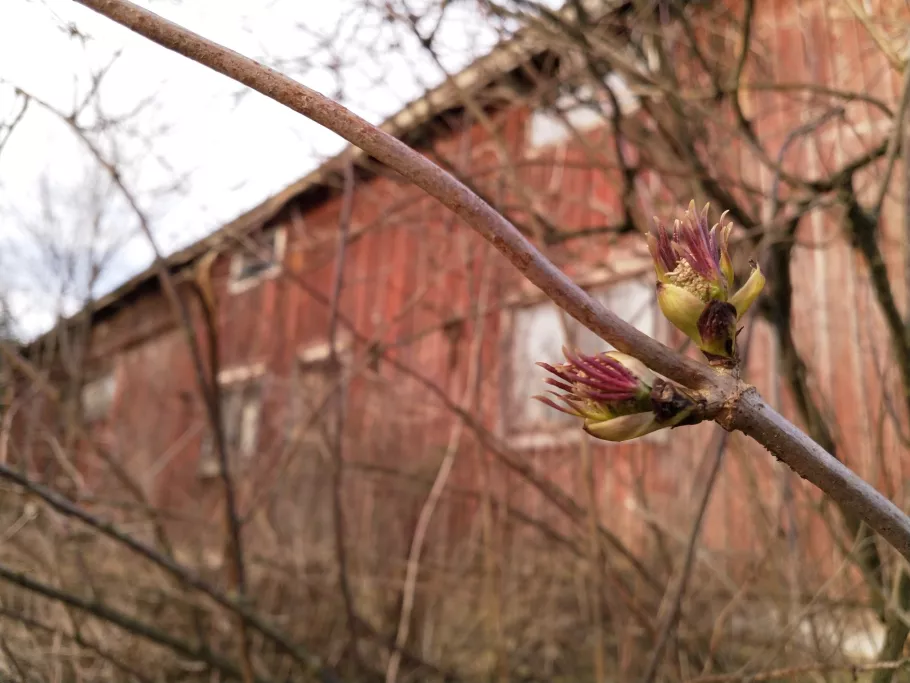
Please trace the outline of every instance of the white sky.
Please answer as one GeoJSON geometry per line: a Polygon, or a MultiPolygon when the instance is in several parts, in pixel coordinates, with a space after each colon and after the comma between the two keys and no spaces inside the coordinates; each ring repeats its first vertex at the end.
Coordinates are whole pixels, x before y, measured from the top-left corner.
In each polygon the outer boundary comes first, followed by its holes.
{"type": "MultiPolygon", "coordinates": [[[[242,213],[301,176],[342,147],[342,139],[269,100],[137,36],[69,0],[0,0],[0,80],[0,123],[9,122],[18,105],[10,83],[69,111],[88,89],[88,75],[123,50],[99,91],[106,116],[126,113],[151,96],[154,102],[137,117],[135,129],[102,140],[108,152],[116,151],[165,251],[182,247],[242,213]],[[64,30],[71,23],[91,38],[84,44],[64,30]],[[160,191],[182,178],[181,193],[160,191]]],[[[151,252],[137,230],[136,221],[94,167],[78,139],[56,118],[32,106],[0,155],[0,291],[12,308],[22,334],[31,335],[49,326],[60,312],[71,313],[84,298],[84,287],[64,287],[66,256],[101,246],[119,245],[98,279],[96,297],[150,264],[151,252]],[[100,204],[108,209],[97,234],[91,229],[91,208],[100,204]],[[58,260],[48,263],[48,251],[56,252],[58,260]]],[[[372,0],[146,0],[138,4],[251,57],[279,63],[281,69],[319,91],[337,97],[356,112],[377,123],[442,79],[442,75],[402,28],[383,23],[377,11],[364,11],[362,5],[372,0]],[[341,84],[326,66],[334,58],[340,61],[341,84]],[[318,48],[323,39],[331,50],[318,48]]],[[[440,37],[447,69],[456,71],[495,43],[496,36],[467,3],[457,4],[440,37]]]]}

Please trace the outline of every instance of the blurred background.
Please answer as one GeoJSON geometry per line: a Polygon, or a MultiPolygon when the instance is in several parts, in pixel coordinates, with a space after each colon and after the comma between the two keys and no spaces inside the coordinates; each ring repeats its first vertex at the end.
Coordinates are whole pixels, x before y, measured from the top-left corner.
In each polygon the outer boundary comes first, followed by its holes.
{"type": "MultiPolygon", "coordinates": [[[[620,445],[593,440],[570,418],[529,399],[546,388],[536,361],[561,362],[563,345],[594,353],[610,347],[564,314],[464,223],[384,165],[295,113],[68,0],[8,0],[0,11],[0,674],[14,681],[749,681],[909,681],[910,573],[892,548],[748,439],[710,424],[661,431],[620,445]]],[[[746,377],[774,407],[906,510],[910,431],[910,127],[910,4],[905,0],[342,0],[145,0],[140,6],[262,62],[331,97],[432,159],[491,204],[576,282],[637,328],[696,359],[701,357],[659,313],[645,235],[656,217],[671,225],[693,198],[715,223],[726,210],[739,282],[758,261],[769,281],[739,335],[746,377]]]]}

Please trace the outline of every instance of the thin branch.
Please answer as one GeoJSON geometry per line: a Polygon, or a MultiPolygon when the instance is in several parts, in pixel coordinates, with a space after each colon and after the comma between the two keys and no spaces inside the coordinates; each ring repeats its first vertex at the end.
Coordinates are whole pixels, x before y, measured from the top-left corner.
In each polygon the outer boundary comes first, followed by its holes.
{"type": "MultiPolygon", "coordinates": [[[[788,133],[778,152],[777,159],[777,168],[781,169],[788,150],[799,138],[815,131],[833,118],[843,118],[846,112],[843,107],[835,107],[828,110],[820,116],[795,128],[788,133]]],[[[766,224],[775,219],[780,208],[780,196],[781,172],[774,172],[770,188],[770,196],[765,213],[762,219],[766,224]]]]}
{"type": "Polygon", "coordinates": [[[703,522],[721,466],[729,437],[729,432],[721,431],[713,452],[707,456],[711,460],[709,473],[701,496],[687,544],[683,563],[675,580],[668,588],[668,609],[660,625],[644,679],[648,683],[653,683],[663,660],[664,651],[680,615],[682,602],[691,574],[703,522]]]}
{"type": "MultiPolygon", "coordinates": [[[[910,69],[907,69],[903,83],[901,98],[893,120],[893,131],[888,143],[886,155],[886,167],[874,202],[871,211],[874,216],[879,217],[890,184],[890,180],[899,154],[902,148],[908,107],[910,103],[910,69]]],[[[907,154],[906,149],[903,154],[907,154]]]]}
{"type": "Polygon", "coordinates": [[[223,607],[242,616],[251,626],[278,645],[312,672],[320,670],[320,664],[311,656],[301,650],[273,627],[264,622],[253,612],[240,602],[223,594],[167,556],[149,547],[118,529],[113,525],[95,517],[54,491],[34,481],[4,464],[0,463],[0,477],[9,480],[38,497],[60,514],[80,521],[161,568],[181,582],[203,593],[223,607]]]}
{"type": "Polygon", "coordinates": [[[902,659],[897,661],[856,664],[850,664],[832,665],[820,664],[798,667],[781,668],[747,675],[737,674],[725,674],[702,676],[690,679],[684,683],[737,683],[741,681],[748,681],[752,683],[758,683],[762,681],[783,680],[794,680],[808,674],[820,674],[844,672],[853,676],[853,680],[857,680],[857,674],[861,672],[872,672],[886,670],[894,672],[910,665],[910,659],[902,659]]]}
{"type": "Polygon", "coordinates": [[[902,59],[897,53],[886,37],[873,22],[869,15],[857,0],[844,0],[857,19],[863,26],[880,49],[887,59],[893,68],[899,71],[904,71],[906,64],[906,60],[902,59]]]}
{"type": "MultiPolygon", "coordinates": [[[[401,659],[400,650],[407,644],[421,558],[430,523],[447,484],[458,452],[465,426],[464,421],[459,421],[452,429],[446,449],[430,490],[420,510],[408,553],[405,578],[402,594],[402,601],[395,641],[396,649],[391,656],[386,670],[385,679],[386,683],[396,683],[401,659]]],[[[477,401],[479,390],[481,355],[483,348],[483,318],[479,318],[475,325],[470,352],[470,364],[465,389],[465,410],[470,410],[477,401]]],[[[489,289],[486,274],[482,273],[481,291],[479,305],[483,306],[489,289]]]]}
{"type": "Polygon", "coordinates": [[[16,612],[5,607],[0,607],[0,618],[20,623],[30,629],[43,631],[51,634],[63,636],[85,650],[93,653],[110,664],[141,683],[153,683],[152,679],[147,677],[136,669],[122,662],[102,648],[86,640],[78,633],[62,633],[59,629],[36,620],[28,616],[16,612]]]}
{"type": "MultiPolygon", "coordinates": [[[[96,454],[112,472],[117,480],[136,500],[153,525],[156,540],[160,546],[170,552],[170,546],[158,512],[149,503],[143,490],[127,472],[118,458],[114,457],[106,450],[98,446],[89,436],[85,430],[81,428],[79,436],[86,437],[92,455],[96,454]]],[[[51,384],[43,373],[38,370],[34,365],[20,355],[15,347],[7,341],[0,339],[0,356],[6,359],[11,367],[28,378],[34,391],[39,392],[57,406],[63,403],[63,396],[59,389],[51,384]]]]}
{"type": "MultiPolygon", "coordinates": [[[[78,124],[75,114],[68,115],[41,99],[17,88],[18,92],[34,101],[49,112],[61,119],[79,138],[99,165],[105,169],[138,220],[140,228],[153,251],[153,264],[164,292],[178,324],[186,339],[198,388],[203,398],[212,431],[214,445],[219,464],[219,476],[224,494],[224,511],[228,545],[230,579],[240,596],[245,592],[245,574],[242,545],[241,527],[237,511],[235,484],[231,474],[228,451],[224,433],[220,402],[220,391],[217,378],[218,353],[214,312],[203,306],[203,310],[210,315],[206,318],[210,344],[211,381],[207,381],[201,348],[188,307],[179,293],[153,233],[147,216],[140,206],[138,199],[126,185],[118,168],[107,158],[99,147],[78,124]]],[[[241,625],[240,634],[243,663],[244,683],[251,683],[253,676],[248,652],[249,644],[245,626],[241,625]]]]}
{"type": "Polygon", "coordinates": [[[23,100],[22,105],[20,109],[9,124],[0,125],[0,155],[6,144],[25,115],[31,99],[21,93],[18,93],[23,100]]]}
{"type": "Polygon", "coordinates": [[[23,683],[26,683],[29,679],[28,675],[26,674],[18,660],[7,644],[6,639],[0,636],[0,647],[9,663],[13,666],[18,675],[19,680],[23,683]]]}
{"type": "Polygon", "coordinates": [[[230,677],[238,678],[242,674],[231,662],[203,647],[192,647],[183,639],[162,631],[97,601],[85,599],[37,581],[24,573],[16,571],[4,565],[0,565],[0,579],[47,598],[84,612],[103,620],[139,637],[162,646],[189,660],[202,662],[230,677]]]}
{"type": "Polygon", "coordinates": [[[345,521],[343,499],[344,471],[343,437],[348,379],[347,371],[340,365],[337,333],[341,294],[343,290],[347,240],[353,208],[355,179],[353,159],[348,154],[344,160],[344,184],[338,232],[338,242],[331,302],[328,335],[330,367],[339,372],[339,386],[334,393],[334,420],[330,445],[332,464],[332,508],[335,548],[339,574],[339,583],[345,607],[350,639],[350,653],[355,662],[359,663],[358,632],[355,605],[349,579],[346,547],[344,536],[345,521]]]}
{"type": "Polygon", "coordinates": [[[869,213],[858,202],[851,178],[847,185],[841,192],[846,208],[844,222],[853,244],[862,255],[869,271],[869,279],[888,328],[895,358],[901,377],[905,403],[908,415],[910,415],[910,341],[891,286],[891,281],[884,255],[877,240],[878,226],[877,216],[869,213]]]}
{"type": "MultiPolygon", "coordinates": [[[[723,431],[719,433],[713,453],[705,455],[705,461],[710,460],[710,468],[699,503],[688,539],[683,562],[672,588],[668,588],[668,601],[669,607],[661,623],[644,679],[648,683],[653,683],[663,660],[664,651],[681,612],[682,602],[691,574],[704,519],[721,467],[728,443],[730,432],[723,431]]],[[[742,366],[747,365],[754,327],[750,325],[742,354],[742,366]]],[[[750,317],[750,322],[755,317],[754,312],[750,317]]]]}

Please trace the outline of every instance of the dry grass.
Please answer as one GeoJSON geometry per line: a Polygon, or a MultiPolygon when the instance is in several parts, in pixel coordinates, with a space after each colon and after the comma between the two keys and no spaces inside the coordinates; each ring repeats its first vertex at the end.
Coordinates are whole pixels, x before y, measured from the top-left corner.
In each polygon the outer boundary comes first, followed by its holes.
{"type": "MultiPolygon", "coordinates": [[[[111,540],[64,520],[41,504],[6,489],[2,492],[3,565],[86,603],[88,609],[78,609],[8,583],[0,584],[2,671],[12,679],[43,681],[181,681],[224,680],[238,676],[237,635],[228,612],[111,540]],[[196,657],[186,656],[91,613],[99,605],[114,609],[185,645],[196,657]]],[[[410,639],[400,680],[449,680],[486,681],[504,666],[512,681],[592,681],[590,612],[592,599],[586,584],[587,559],[570,546],[548,538],[506,514],[499,516],[495,543],[486,542],[477,521],[457,541],[447,538],[445,521],[464,503],[453,495],[446,497],[422,563],[410,639]],[[493,552],[495,576],[490,576],[484,552],[493,552]]],[[[400,606],[407,535],[391,533],[385,540],[354,524],[349,531],[349,576],[361,625],[358,640],[359,666],[352,657],[330,530],[296,529],[308,544],[280,542],[295,529],[274,530],[265,514],[252,518],[246,531],[251,603],[255,611],[348,680],[381,680],[400,606]]],[[[783,544],[744,563],[752,572],[726,573],[730,558],[704,552],[696,566],[661,680],[687,680],[741,670],[756,672],[788,666],[830,666],[845,662],[839,641],[860,610],[833,584],[805,588],[794,604],[787,590],[783,544]]],[[[655,590],[606,550],[605,591],[598,604],[604,615],[606,658],[612,680],[637,680],[648,658],[669,572],[656,551],[642,558],[659,583],[655,590]]],[[[253,639],[253,666],[263,680],[306,680],[302,666],[258,634],[253,639]]],[[[181,547],[179,558],[215,585],[224,584],[215,542],[181,547]]],[[[397,528],[374,508],[371,528],[397,528]]],[[[582,529],[568,528],[563,538],[581,544],[582,529]]],[[[195,536],[218,538],[218,529],[208,528],[195,536]]],[[[678,562],[683,548],[671,545],[673,562],[678,562]]],[[[392,497],[400,503],[406,487],[392,497]]],[[[807,672],[802,680],[822,680],[807,672]]]]}

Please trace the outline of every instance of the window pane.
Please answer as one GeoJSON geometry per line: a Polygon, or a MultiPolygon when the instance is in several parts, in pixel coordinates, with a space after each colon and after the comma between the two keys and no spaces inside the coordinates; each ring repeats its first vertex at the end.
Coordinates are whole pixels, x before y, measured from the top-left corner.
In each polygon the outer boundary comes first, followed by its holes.
{"type": "Polygon", "coordinates": [[[234,385],[221,388],[221,398],[222,422],[224,434],[225,445],[229,453],[236,452],[239,429],[238,427],[240,418],[241,398],[240,387],[234,385]]]}
{"type": "Polygon", "coordinates": [[[256,449],[258,433],[260,409],[260,404],[258,392],[250,392],[243,405],[239,426],[239,453],[245,457],[250,457],[256,449]]]}
{"type": "Polygon", "coordinates": [[[254,277],[276,265],[278,260],[278,230],[273,228],[268,230],[259,232],[246,238],[235,255],[236,263],[234,267],[234,280],[238,281],[254,277]]]}
{"type": "MultiPolygon", "coordinates": [[[[573,423],[573,418],[530,398],[534,395],[544,393],[547,389],[544,379],[551,375],[535,364],[539,361],[555,364],[565,361],[561,349],[565,345],[580,349],[583,353],[595,353],[612,349],[610,345],[569,316],[562,313],[554,304],[547,302],[515,311],[514,318],[512,366],[513,380],[512,404],[509,408],[513,427],[525,429],[548,429],[573,423]],[[560,317],[565,317],[568,340],[560,317]]],[[[650,281],[628,280],[591,293],[593,296],[622,318],[651,337],[656,335],[656,296],[650,281]]]]}
{"type": "Polygon", "coordinates": [[[114,376],[112,372],[89,382],[83,386],[81,399],[84,419],[90,422],[106,417],[113,401],[116,387],[114,376]]]}
{"type": "MultiPolygon", "coordinates": [[[[613,110],[612,101],[608,94],[600,87],[594,88],[591,83],[582,83],[578,87],[560,94],[552,107],[540,107],[531,113],[529,129],[529,143],[533,148],[554,144],[568,140],[572,137],[571,129],[582,132],[604,125],[609,121],[613,110]],[[561,112],[572,128],[568,128],[556,111],[561,112]]],[[[624,114],[630,114],[639,107],[638,98],[633,94],[624,78],[617,73],[609,73],[605,79],[605,83],[612,92],[624,114]]]]}
{"type": "Polygon", "coordinates": [[[564,358],[561,349],[565,342],[559,310],[553,304],[545,303],[516,311],[514,333],[515,344],[513,358],[514,393],[512,399],[514,409],[520,417],[519,421],[524,425],[544,426],[570,422],[572,417],[554,410],[530,397],[542,393],[547,389],[543,381],[549,374],[534,363],[541,361],[557,364],[564,358]]]}
{"type": "MultiPolygon", "coordinates": [[[[595,297],[621,318],[649,336],[656,337],[656,294],[653,286],[640,280],[630,280],[614,284],[608,289],[596,293],[595,297]]],[[[599,339],[592,333],[588,332],[598,342],[599,347],[592,350],[610,350],[612,346],[599,339]]]]}

